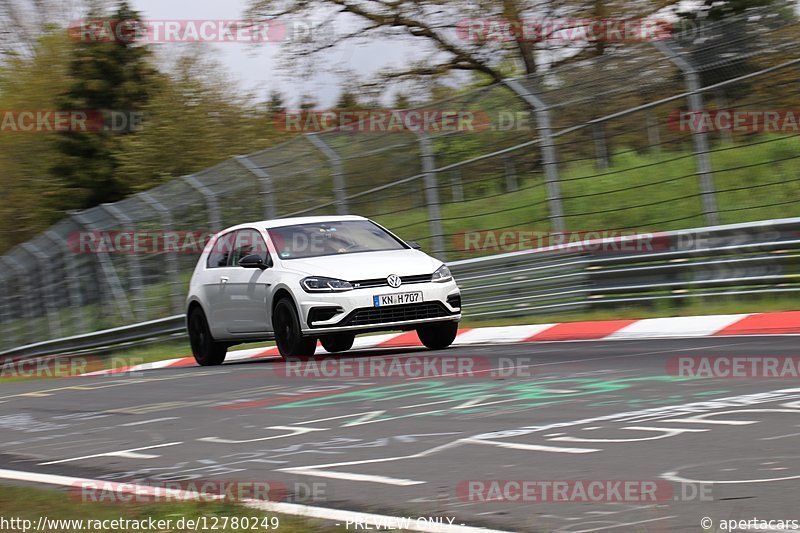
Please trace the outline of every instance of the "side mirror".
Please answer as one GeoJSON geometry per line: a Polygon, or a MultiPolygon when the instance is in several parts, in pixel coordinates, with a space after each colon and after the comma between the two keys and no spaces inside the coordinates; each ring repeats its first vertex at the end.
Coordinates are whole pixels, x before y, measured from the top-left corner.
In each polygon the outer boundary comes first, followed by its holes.
{"type": "Polygon", "coordinates": [[[414,241],[407,241],[407,244],[413,249],[417,250],[421,250],[423,248],[422,247],[418,242],[414,241]]]}
{"type": "Polygon", "coordinates": [[[250,254],[240,259],[238,263],[240,267],[247,268],[257,268],[263,270],[267,269],[268,265],[264,261],[260,255],[256,254],[250,254]]]}

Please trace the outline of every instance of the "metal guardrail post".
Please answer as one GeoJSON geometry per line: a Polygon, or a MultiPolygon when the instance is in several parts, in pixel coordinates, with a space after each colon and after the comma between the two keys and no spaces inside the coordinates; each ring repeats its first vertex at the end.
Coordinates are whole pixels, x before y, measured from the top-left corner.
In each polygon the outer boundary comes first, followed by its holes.
{"type": "Polygon", "coordinates": [[[565,227],[563,217],[563,212],[555,146],[552,135],[549,106],[535,94],[531,92],[517,79],[504,80],[504,83],[534,109],[537,122],[537,129],[542,140],[541,144],[543,161],[550,213],[551,229],[556,232],[564,231],[565,227]]]}
{"type": "Polygon", "coordinates": [[[80,293],[79,275],[73,261],[69,260],[72,252],[69,246],[69,242],[56,232],[52,230],[47,230],[44,235],[51,241],[62,247],[64,254],[69,290],[69,299],[74,314],[77,318],[78,330],[84,332],[89,330],[87,323],[84,306],[82,305],[80,293]]]}
{"type": "Polygon", "coordinates": [[[446,261],[446,255],[443,230],[441,219],[440,204],[435,158],[432,144],[427,134],[422,131],[416,131],[420,146],[421,161],[424,174],[425,196],[428,213],[429,225],[432,237],[432,254],[442,261],[446,261]]]}
{"type": "MultiPolygon", "coordinates": [[[[700,178],[700,186],[706,221],[707,225],[717,225],[719,220],[715,194],[715,189],[708,137],[705,131],[694,131],[693,136],[698,174],[700,178]]],[[[702,83],[695,67],[680,54],[673,49],[666,43],[656,40],[652,42],[656,49],[665,55],[680,69],[684,76],[688,94],[688,102],[689,110],[694,113],[701,113],[703,109],[702,83]]]]}
{"type": "MultiPolygon", "coordinates": [[[[35,318],[36,314],[32,307],[34,300],[28,291],[30,287],[29,277],[26,274],[24,265],[20,264],[11,254],[2,257],[2,260],[6,261],[14,272],[18,283],[16,292],[19,298],[19,307],[20,311],[19,320],[31,319],[35,318]],[[20,290],[22,285],[28,286],[28,290],[20,290]]],[[[26,339],[26,334],[32,332],[31,324],[26,323],[21,337],[26,339]]],[[[19,327],[16,332],[20,332],[19,327]]]]}
{"type": "Polygon", "coordinates": [[[12,303],[13,301],[11,295],[12,294],[10,281],[5,272],[0,272],[1,282],[4,289],[1,294],[2,294],[3,303],[2,308],[2,323],[5,325],[4,330],[4,336],[2,345],[5,346],[5,342],[9,342],[11,346],[18,341],[17,331],[13,324],[12,303]]]}
{"type": "Polygon", "coordinates": [[[277,218],[274,201],[271,176],[262,168],[257,165],[245,155],[237,155],[234,159],[255,176],[259,182],[263,199],[262,205],[263,205],[265,219],[269,220],[277,218]]]}
{"type": "MultiPolygon", "coordinates": [[[[179,289],[180,283],[177,253],[173,248],[165,254],[167,254],[167,268],[166,270],[170,286],[170,295],[174,312],[179,313],[183,312],[183,303],[179,289]]],[[[164,228],[168,231],[174,231],[174,221],[172,215],[168,209],[148,192],[141,192],[137,195],[142,201],[157,212],[164,228]]]]}
{"type": "MultiPolygon", "coordinates": [[[[134,296],[136,315],[140,321],[146,320],[147,311],[144,302],[144,291],[142,281],[142,272],[138,254],[135,250],[127,254],[127,260],[130,272],[129,273],[130,285],[134,296]]],[[[119,221],[122,228],[128,231],[132,231],[135,229],[132,219],[129,217],[116,206],[110,203],[106,203],[101,205],[111,216],[119,221]]],[[[133,239],[135,243],[137,239],[133,239]]]]}
{"type": "Polygon", "coordinates": [[[338,153],[334,150],[322,139],[316,134],[308,134],[304,136],[329,159],[332,173],[334,197],[336,201],[336,208],[337,214],[342,215],[349,214],[349,209],[346,196],[345,178],[341,158],[338,153]]]}
{"type": "Polygon", "coordinates": [[[54,290],[55,283],[55,279],[52,266],[50,262],[49,256],[33,244],[33,240],[20,244],[22,249],[29,253],[36,260],[39,265],[40,273],[44,278],[44,282],[38,286],[42,289],[43,305],[47,316],[48,328],[52,337],[59,337],[61,334],[61,328],[59,315],[55,300],[58,296],[54,290]]]}
{"type": "MultiPolygon", "coordinates": [[[[107,252],[98,250],[95,254],[97,258],[100,268],[105,278],[115,304],[118,309],[123,320],[128,321],[132,320],[133,314],[130,304],[123,289],[115,268],[107,252]]],[[[78,212],[72,213],[72,217],[78,225],[90,231],[93,231],[93,225],[87,221],[83,214],[78,212]]]]}
{"type": "Polygon", "coordinates": [[[215,233],[220,231],[222,229],[222,223],[218,201],[215,194],[209,188],[193,175],[183,176],[182,179],[201,194],[205,198],[208,210],[210,231],[215,233]]]}

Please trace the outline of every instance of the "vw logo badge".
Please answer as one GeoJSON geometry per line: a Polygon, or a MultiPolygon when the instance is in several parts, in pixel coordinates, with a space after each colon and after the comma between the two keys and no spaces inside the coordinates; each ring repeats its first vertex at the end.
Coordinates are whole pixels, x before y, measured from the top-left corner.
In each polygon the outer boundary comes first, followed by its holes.
{"type": "Polygon", "coordinates": [[[387,281],[390,287],[395,288],[400,287],[402,283],[402,282],[401,278],[397,275],[393,274],[387,277],[387,281]]]}

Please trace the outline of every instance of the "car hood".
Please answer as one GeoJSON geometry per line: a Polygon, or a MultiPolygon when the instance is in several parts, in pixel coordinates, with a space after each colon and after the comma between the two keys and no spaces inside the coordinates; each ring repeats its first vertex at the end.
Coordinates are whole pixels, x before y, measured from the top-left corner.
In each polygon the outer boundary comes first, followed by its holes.
{"type": "Polygon", "coordinates": [[[401,276],[428,274],[432,273],[443,263],[420,251],[411,249],[386,251],[353,253],[302,259],[282,260],[282,264],[285,269],[307,275],[324,276],[352,281],[370,279],[384,278],[392,274],[401,276]]]}

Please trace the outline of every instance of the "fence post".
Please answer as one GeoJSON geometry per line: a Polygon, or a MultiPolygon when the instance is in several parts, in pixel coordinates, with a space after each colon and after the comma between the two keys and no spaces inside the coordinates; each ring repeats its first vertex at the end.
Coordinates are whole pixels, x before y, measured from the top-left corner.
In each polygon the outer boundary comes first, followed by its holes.
{"type": "Polygon", "coordinates": [[[265,219],[269,220],[277,218],[275,210],[272,182],[270,175],[262,168],[257,165],[245,155],[237,155],[235,160],[254,175],[258,179],[261,189],[261,193],[264,199],[262,203],[263,206],[265,219]]]}
{"type": "MultiPolygon", "coordinates": [[[[700,178],[700,187],[704,211],[707,225],[712,226],[717,225],[719,221],[708,139],[707,133],[699,129],[693,135],[697,165],[697,171],[700,178]]],[[[653,45],[666,56],[680,69],[684,76],[687,90],[689,111],[693,113],[701,113],[703,109],[702,83],[696,69],[692,64],[663,41],[654,40],[653,45]]]]}
{"type": "Polygon", "coordinates": [[[450,181],[452,193],[452,201],[455,203],[464,201],[464,192],[463,185],[461,177],[461,172],[460,168],[456,168],[451,171],[450,176],[450,181]]]}
{"type": "Polygon", "coordinates": [[[195,189],[205,198],[208,211],[210,231],[215,233],[220,231],[222,228],[222,224],[218,201],[215,194],[209,188],[193,175],[187,175],[182,178],[185,182],[195,189]]]}
{"type": "MultiPolygon", "coordinates": [[[[174,312],[179,313],[183,313],[183,304],[179,290],[180,281],[179,276],[179,270],[177,256],[177,252],[173,249],[167,252],[167,266],[166,271],[170,286],[170,295],[174,312]]],[[[172,215],[168,209],[148,192],[144,191],[137,194],[142,201],[157,212],[166,231],[174,231],[174,221],[172,215]]]]}
{"type": "Polygon", "coordinates": [[[503,158],[504,164],[506,183],[506,192],[514,192],[518,191],[518,181],[514,157],[507,153],[503,158]]]}
{"type": "Polygon", "coordinates": [[[661,149],[661,142],[658,121],[652,109],[648,109],[646,112],[646,124],[648,136],[648,143],[650,150],[655,153],[660,153],[661,149]]]}
{"type": "MultiPolygon", "coordinates": [[[[134,250],[127,254],[126,260],[128,261],[130,286],[134,297],[136,313],[140,321],[146,320],[147,311],[144,305],[144,291],[142,281],[142,271],[137,250],[134,250]]],[[[133,231],[135,229],[132,219],[116,206],[110,203],[105,203],[100,206],[107,211],[112,217],[120,222],[120,227],[127,231],[133,231]]],[[[134,237],[133,241],[135,244],[136,240],[134,237]]]]}
{"type": "Polygon", "coordinates": [[[420,146],[422,169],[424,176],[425,196],[428,213],[430,231],[432,236],[432,254],[442,261],[446,261],[446,253],[444,243],[444,236],[442,227],[437,175],[435,171],[436,166],[435,161],[435,156],[432,144],[427,134],[422,131],[416,131],[420,146]]]}
{"type": "MultiPolygon", "coordinates": [[[[106,251],[99,251],[95,252],[101,271],[110,290],[111,296],[124,321],[129,322],[133,322],[133,313],[127,298],[121,284],[115,268],[106,251]]],[[[93,225],[87,221],[84,215],[79,212],[71,212],[72,217],[80,227],[93,231],[93,225]]]]}
{"type": "Polygon", "coordinates": [[[609,160],[607,142],[604,125],[599,122],[597,122],[592,125],[592,132],[596,154],[596,166],[598,170],[606,170],[609,166],[609,160]]]}
{"type": "Polygon", "coordinates": [[[52,230],[47,230],[44,235],[52,242],[61,246],[64,253],[65,262],[69,287],[69,297],[74,316],[77,316],[78,331],[83,332],[88,332],[88,328],[85,315],[85,310],[82,304],[80,293],[79,276],[74,264],[70,257],[73,252],[70,248],[68,241],[56,232],[52,230]]]}
{"type": "Polygon", "coordinates": [[[531,92],[517,79],[504,80],[504,83],[534,109],[537,123],[537,129],[542,140],[541,144],[543,164],[545,175],[550,213],[551,229],[557,232],[564,231],[563,211],[555,147],[552,136],[550,119],[549,106],[535,94],[531,92]]]}
{"type": "Polygon", "coordinates": [[[316,134],[306,134],[305,137],[329,159],[332,175],[335,201],[337,214],[342,215],[348,214],[349,210],[346,195],[345,178],[341,158],[338,153],[334,150],[322,139],[316,134]]]}
{"type": "Polygon", "coordinates": [[[57,295],[54,290],[55,281],[53,269],[48,256],[40,249],[34,245],[31,240],[20,245],[22,249],[29,253],[36,261],[39,265],[39,273],[44,279],[44,283],[38,284],[42,292],[43,305],[47,316],[48,328],[52,338],[57,338],[61,336],[61,331],[60,320],[56,303],[57,295]]]}

